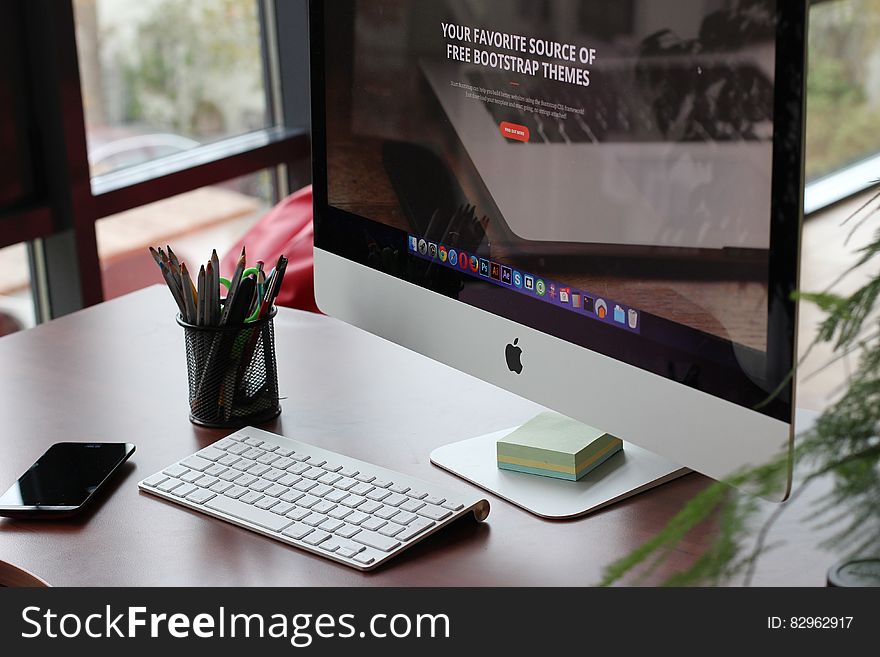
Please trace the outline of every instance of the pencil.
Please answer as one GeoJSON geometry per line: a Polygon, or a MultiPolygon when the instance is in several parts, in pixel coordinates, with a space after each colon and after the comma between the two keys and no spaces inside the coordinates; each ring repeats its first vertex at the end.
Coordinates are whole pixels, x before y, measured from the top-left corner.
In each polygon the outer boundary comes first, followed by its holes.
{"type": "Polygon", "coordinates": [[[196,292],[189,273],[186,264],[182,262],[181,269],[181,274],[183,281],[183,293],[186,311],[186,322],[192,324],[197,320],[197,309],[196,292]]]}
{"type": "Polygon", "coordinates": [[[220,321],[220,326],[225,326],[228,322],[232,306],[242,281],[243,274],[246,269],[246,253],[244,247],[241,255],[234,273],[230,281],[231,284],[223,310],[220,321]]]}
{"type": "Polygon", "coordinates": [[[206,301],[206,271],[204,266],[202,266],[198,276],[198,284],[197,288],[198,294],[198,300],[196,326],[204,326],[206,301]]]}
{"type": "Polygon", "coordinates": [[[170,270],[161,263],[160,269],[165,280],[180,311],[181,315],[185,318],[187,313],[183,297],[179,290],[172,274],[170,270]]]}
{"type": "Polygon", "coordinates": [[[212,305],[212,326],[219,325],[221,314],[221,308],[220,303],[221,293],[220,284],[221,272],[220,261],[216,249],[212,251],[211,261],[213,266],[214,276],[212,283],[212,293],[214,298],[212,305]]]}
{"type": "Polygon", "coordinates": [[[213,261],[208,261],[206,269],[206,299],[205,322],[205,326],[213,326],[215,321],[216,308],[218,295],[219,293],[216,284],[216,280],[213,261]]]}

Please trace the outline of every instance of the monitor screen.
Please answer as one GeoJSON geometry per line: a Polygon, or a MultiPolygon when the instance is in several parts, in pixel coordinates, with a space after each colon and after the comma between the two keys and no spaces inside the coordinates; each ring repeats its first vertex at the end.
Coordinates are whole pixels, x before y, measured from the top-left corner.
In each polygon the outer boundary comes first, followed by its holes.
{"type": "Polygon", "coordinates": [[[778,0],[342,0],[317,4],[322,38],[318,75],[325,94],[315,104],[316,194],[319,200],[316,230],[318,247],[581,346],[786,421],[791,417],[791,389],[784,385],[793,364],[795,307],[790,298],[796,279],[802,188],[802,60],[788,61],[785,48],[793,28],[778,0]]]}

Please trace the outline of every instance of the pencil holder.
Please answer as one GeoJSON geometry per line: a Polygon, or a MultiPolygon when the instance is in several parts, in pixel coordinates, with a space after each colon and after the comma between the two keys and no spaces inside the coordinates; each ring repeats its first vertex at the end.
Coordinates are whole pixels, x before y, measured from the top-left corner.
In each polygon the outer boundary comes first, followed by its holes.
{"type": "Polygon", "coordinates": [[[281,415],[274,336],[274,321],[278,310],[274,310],[266,319],[242,326],[227,328],[201,327],[190,325],[178,316],[178,324],[184,329],[185,335],[189,388],[190,421],[198,426],[221,429],[238,429],[267,422],[281,415]]]}

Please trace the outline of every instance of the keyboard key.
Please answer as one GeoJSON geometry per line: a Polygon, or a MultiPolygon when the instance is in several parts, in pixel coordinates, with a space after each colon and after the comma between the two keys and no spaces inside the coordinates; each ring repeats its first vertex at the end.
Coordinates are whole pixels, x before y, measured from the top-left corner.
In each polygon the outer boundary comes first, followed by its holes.
{"type": "Polygon", "coordinates": [[[211,466],[213,463],[196,455],[194,455],[181,462],[181,465],[189,469],[202,472],[211,466]]]}
{"type": "Polygon", "coordinates": [[[272,465],[275,461],[279,460],[280,457],[272,453],[268,453],[263,455],[257,459],[258,463],[266,465],[272,465]]]}
{"type": "Polygon", "coordinates": [[[446,502],[445,498],[433,496],[429,495],[429,496],[422,499],[425,503],[437,506],[439,506],[446,502]]]}
{"type": "Polygon", "coordinates": [[[225,452],[212,446],[213,447],[208,447],[198,452],[197,456],[213,462],[217,461],[225,456],[227,454],[225,452]]]}
{"type": "Polygon", "coordinates": [[[389,491],[382,488],[377,488],[366,494],[367,498],[376,502],[380,502],[393,494],[389,491]]]}
{"type": "Polygon", "coordinates": [[[256,461],[261,457],[267,453],[264,450],[256,448],[251,448],[240,456],[244,458],[250,459],[256,461]]]}
{"type": "Polygon", "coordinates": [[[358,507],[358,510],[368,514],[372,514],[381,509],[383,505],[381,503],[368,500],[363,504],[358,507]]]}
{"type": "Polygon", "coordinates": [[[246,488],[236,485],[235,485],[224,493],[228,497],[235,499],[239,499],[244,495],[249,492],[246,488]]]}
{"type": "Polygon", "coordinates": [[[393,516],[395,522],[402,525],[409,525],[413,522],[418,519],[417,515],[407,512],[399,512],[397,515],[393,516]]]}
{"type": "Polygon", "coordinates": [[[313,513],[306,517],[303,522],[308,525],[313,527],[317,527],[327,520],[328,520],[328,517],[322,514],[313,513]]]}
{"type": "Polygon", "coordinates": [[[334,484],[335,488],[345,491],[350,491],[359,483],[356,479],[345,477],[342,478],[334,484]]]}
{"type": "Polygon", "coordinates": [[[288,492],[288,488],[279,484],[274,484],[264,491],[266,495],[274,497],[279,498],[283,495],[288,492]]]}
{"type": "Polygon", "coordinates": [[[216,448],[222,450],[226,450],[231,447],[238,443],[230,438],[225,438],[212,445],[216,448]]]}
{"type": "Polygon", "coordinates": [[[337,505],[326,501],[327,500],[323,500],[312,507],[312,511],[316,513],[327,514],[331,511],[336,508],[337,505]]]}
{"type": "Polygon", "coordinates": [[[324,496],[324,499],[330,502],[336,503],[340,503],[350,495],[346,492],[341,490],[332,490],[331,492],[324,496]]]}
{"type": "Polygon", "coordinates": [[[460,503],[447,501],[440,506],[446,509],[455,512],[461,511],[464,507],[464,505],[460,503]]]}
{"type": "Polygon", "coordinates": [[[236,456],[240,456],[251,449],[247,445],[240,443],[227,449],[227,452],[236,456]]]}
{"type": "Polygon", "coordinates": [[[338,506],[327,512],[330,517],[336,519],[341,520],[353,514],[354,512],[353,510],[343,506],[338,506]]]}
{"type": "Polygon", "coordinates": [[[404,511],[415,513],[420,509],[425,506],[425,503],[414,499],[411,499],[403,504],[399,507],[404,511]]]}
{"type": "Polygon", "coordinates": [[[305,543],[312,546],[318,546],[327,539],[331,538],[330,534],[320,530],[316,530],[304,538],[303,541],[305,543]]]}
{"type": "Polygon", "coordinates": [[[175,465],[168,468],[163,471],[164,474],[170,477],[180,478],[190,470],[180,465],[175,465]]]}
{"type": "Polygon", "coordinates": [[[320,468],[326,464],[326,460],[322,459],[319,457],[310,457],[308,462],[314,467],[320,468]]]}
{"type": "Polygon", "coordinates": [[[217,496],[216,493],[206,489],[199,488],[187,496],[186,499],[191,502],[197,504],[203,504],[217,496]]]}
{"type": "Polygon", "coordinates": [[[269,510],[280,502],[278,499],[271,497],[264,497],[254,504],[258,509],[269,510]]]}
{"type": "Polygon", "coordinates": [[[316,480],[325,474],[325,471],[322,469],[317,467],[313,467],[302,473],[302,477],[312,480],[316,480]]]}
{"type": "Polygon", "coordinates": [[[259,447],[263,445],[263,441],[259,439],[255,438],[247,437],[243,442],[247,445],[254,447],[259,447]]]}
{"type": "Polygon", "coordinates": [[[377,517],[385,520],[389,520],[401,512],[395,507],[384,506],[373,514],[377,517]]]}
{"type": "Polygon", "coordinates": [[[339,529],[336,532],[337,535],[347,539],[351,538],[361,531],[360,527],[346,523],[339,529]]]}
{"type": "Polygon", "coordinates": [[[327,520],[318,526],[318,530],[319,529],[329,532],[334,532],[343,527],[345,523],[339,520],[331,518],[327,520]]]}
{"type": "Polygon", "coordinates": [[[242,476],[242,473],[236,470],[229,470],[221,475],[220,474],[220,479],[224,481],[228,481],[232,482],[242,476]]]}
{"type": "Polygon", "coordinates": [[[314,531],[312,527],[307,526],[300,523],[295,523],[282,532],[283,535],[294,540],[301,540],[314,531]]]}
{"type": "Polygon", "coordinates": [[[387,524],[387,522],[379,518],[372,517],[368,519],[368,520],[361,524],[361,528],[372,531],[376,531],[387,524]]]}
{"type": "Polygon", "coordinates": [[[204,474],[208,476],[217,477],[227,471],[229,469],[226,467],[218,464],[214,464],[214,465],[207,469],[204,474]]]}
{"type": "Polygon", "coordinates": [[[257,463],[250,467],[246,472],[255,476],[260,477],[271,469],[269,466],[264,464],[257,463]]]}
{"type": "Polygon", "coordinates": [[[295,503],[306,495],[299,491],[295,490],[291,490],[286,493],[279,498],[284,502],[295,503]]]}
{"type": "Polygon", "coordinates": [[[344,468],[343,466],[330,463],[324,463],[321,467],[329,472],[333,473],[337,473],[344,468]]]}
{"type": "Polygon", "coordinates": [[[362,552],[354,557],[355,561],[364,565],[369,566],[377,561],[376,555],[371,552],[362,552]]]}
{"type": "Polygon", "coordinates": [[[351,515],[346,518],[346,520],[349,524],[356,525],[360,525],[371,517],[359,511],[354,511],[351,515]]]}
{"type": "Polygon", "coordinates": [[[422,491],[410,490],[406,494],[413,499],[422,500],[427,497],[428,497],[428,493],[422,491]]]}
{"type": "Polygon", "coordinates": [[[361,473],[355,477],[358,481],[368,484],[375,480],[376,477],[365,473],[361,473]]]}
{"type": "Polygon", "coordinates": [[[287,473],[285,471],[273,468],[267,472],[262,475],[263,478],[269,481],[273,482],[277,481],[283,477],[287,476],[287,473]]]}
{"type": "Polygon", "coordinates": [[[310,490],[310,494],[320,497],[322,497],[328,494],[334,490],[330,487],[323,484],[317,484],[314,488],[310,490]]]}
{"type": "Polygon", "coordinates": [[[292,486],[295,489],[304,493],[309,491],[318,485],[316,482],[307,479],[303,479],[298,482],[292,486]]]}
{"type": "Polygon", "coordinates": [[[237,463],[241,460],[241,458],[232,454],[226,454],[224,457],[217,461],[217,464],[222,466],[231,467],[237,463]]]}
{"type": "Polygon", "coordinates": [[[264,443],[259,447],[269,453],[274,453],[278,448],[276,445],[268,443],[264,443]]]}
{"type": "Polygon", "coordinates": [[[356,542],[376,549],[388,553],[400,546],[400,542],[377,533],[370,531],[362,531],[351,539],[356,542]]]}
{"type": "Polygon", "coordinates": [[[170,478],[162,474],[156,474],[144,480],[144,485],[152,488],[156,488],[164,482],[170,478]]]}
{"type": "Polygon", "coordinates": [[[384,499],[383,503],[388,506],[398,507],[408,500],[407,496],[400,494],[392,494],[384,499]]]}
{"type": "Polygon", "coordinates": [[[248,470],[252,467],[259,465],[254,460],[241,458],[233,467],[234,469],[242,472],[246,472],[248,470]]]}
{"type": "Polygon", "coordinates": [[[171,494],[177,497],[184,498],[199,489],[194,484],[185,483],[180,486],[175,488],[171,492],[171,494]]]}
{"type": "Polygon", "coordinates": [[[342,479],[340,475],[328,472],[316,480],[322,484],[326,485],[331,486],[342,479]]]}
{"type": "Polygon", "coordinates": [[[337,473],[344,477],[349,478],[355,478],[359,474],[360,474],[358,470],[348,468],[344,468],[337,473]]]}
{"type": "Polygon", "coordinates": [[[375,479],[370,483],[374,486],[378,488],[389,489],[394,483],[386,480],[379,479],[375,479]]]}
{"type": "Polygon", "coordinates": [[[292,486],[296,483],[302,480],[302,478],[292,474],[288,473],[283,476],[277,480],[277,483],[284,486],[288,487],[288,488],[292,486]]]}
{"type": "Polygon", "coordinates": [[[441,521],[451,516],[452,512],[448,510],[428,504],[426,506],[418,510],[418,514],[436,521],[441,521]]]}
{"type": "Polygon", "coordinates": [[[355,557],[357,553],[353,551],[346,548],[340,548],[336,551],[338,555],[350,559],[355,557]]]}
{"type": "Polygon", "coordinates": [[[405,527],[393,522],[389,522],[386,526],[382,527],[378,532],[384,536],[391,537],[396,536],[405,530],[405,527]]]}
{"type": "Polygon", "coordinates": [[[301,521],[305,518],[309,516],[311,512],[307,509],[298,508],[294,508],[286,514],[286,517],[296,521],[301,521]]]}
{"type": "Polygon", "coordinates": [[[302,463],[298,463],[287,468],[288,472],[294,475],[302,475],[302,473],[310,469],[309,465],[302,463]]]}
{"type": "Polygon", "coordinates": [[[274,452],[281,457],[285,458],[290,457],[294,454],[294,450],[287,448],[280,447],[274,452]]]}
{"type": "Polygon", "coordinates": [[[410,489],[410,487],[403,485],[399,484],[395,484],[390,487],[390,489],[393,493],[402,494],[407,493],[410,489]]]}
{"type": "Polygon", "coordinates": [[[240,497],[240,501],[246,504],[252,505],[264,497],[262,494],[254,491],[250,491],[240,497]]]}
{"type": "Polygon", "coordinates": [[[184,482],[178,479],[171,478],[166,480],[160,484],[156,486],[157,490],[162,492],[169,493],[179,486],[184,485],[184,482]]]}
{"type": "Polygon", "coordinates": [[[296,462],[289,458],[283,457],[279,457],[273,464],[272,462],[272,467],[277,469],[284,470],[291,466],[295,464],[296,462]]]}
{"type": "Polygon", "coordinates": [[[209,488],[209,489],[218,494],[222,494],[228,491],[233,488],[234,484],[227,482],[223,481],[219,481],[209,488]]]}
{"type": "Polygon", "coordinates": [[[340,549],[341,546],[336,538],[331,537],[331,539],[327,540],[320,544],[321,549],[331,553],[333,553],[340,549]]]}
{"type": "Polygon", "coordinates": [[[343,500],[342,504],[351,508],[355,509],[362,504],[367,503],[367,498],[356,495],[350,495],[343,500]]]}
{"type": "Polygon", "coordinates": [[[306,454],[300,453],[294,453],[289,457],[297,461],[302,463],[309,462],[310,456],[306,454]]]}
{"type": "Polygon", "coordinates": [[[202,488],[210,488],[220,480],[216,477],[204,476],[198,481],[198,486],[202,488]]]}
{"type": "Polygon", "coordinates": [[[292,524],[292,520],[272,513],[268,511],[261,510],[237,500],[231,499],[225,496],[218,496],[204,504],[208,508],[232,516],[274,532],[281,532],[292,524]]]}
{"type": "Polygon", "coordinates": [[[189,483],[194,483],[203,477],[203,473],[196,471],[192,470],[179,477],[183,481],[189,483]]]}
{"type": "Polygon", "coordinates": [[[279,515],[286,515],[295,508],[295,505],[290,503],[281,501],[276,504],[275,506],[271,507],[271,511],[279,515]]]}
{"type": "Polygon", "coordinates": [[[238,478],[233,481],[238,485],[248,487],[252,484],[258,481],[258,477],[248,474],[243,474],[238,478]]]}
{"type": "Polygon", "coordinates": [[[356,495],[365,495],[375,489],[369,484],[364,483],[360,483],[349,489],[349,492],[356,495]]]}
{"type": "Polygon", "coordinates": [[[338,545],[338,551],[349,558],[367,549],[365,546],[353,542],[353,541],[341,536],[338,531],[334,539],[338,545]],[[343,551],[350,552],[351,556],[344,554],[343,551]]]}
{"type": "Polygon", "coordinates": [[[300,498],[297,502],[297,506],[302,508],[311,509],[314,505],[319,503],[322,500],[309,494],[307,494],[300,498]]]}
{"type": "Polygon", "coordinates": [[[264,479],[259,479],[248,486],[251,490],[262,493],[273,485],[272,482],[268,481],[264,479]]]}
{"type": "Polygon", "coordinates": [[[408,525],[404,531],[396,536],[397,539],[403,541],[409,541],[437,524],[432,521],[424,519],[419,519],[408,525]]]}

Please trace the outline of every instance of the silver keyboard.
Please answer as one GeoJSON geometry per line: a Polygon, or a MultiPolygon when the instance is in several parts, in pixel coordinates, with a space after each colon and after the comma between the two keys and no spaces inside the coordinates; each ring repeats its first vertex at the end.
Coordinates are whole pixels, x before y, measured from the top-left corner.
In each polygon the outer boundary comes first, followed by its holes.
{"type": "Polygon", "coordinates": [[[481,522],[490,514],[488,501],[448,490],[399,473],[264,431],[248,427],[172,465],[139,483],[140,490],[365,572],[374,569],[470,512],[481,522]]]}

